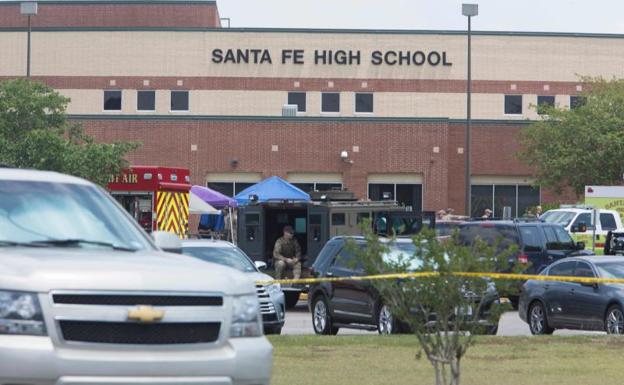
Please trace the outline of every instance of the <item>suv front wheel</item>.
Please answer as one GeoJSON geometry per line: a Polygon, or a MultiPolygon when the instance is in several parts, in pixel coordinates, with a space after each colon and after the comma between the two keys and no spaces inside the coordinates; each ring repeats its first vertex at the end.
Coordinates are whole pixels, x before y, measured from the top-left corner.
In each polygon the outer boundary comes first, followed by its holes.
{"type": "Polygon", "coordinates": [[[323,335],[335,335],[339,332],[339,328],[333,326],[327,302],[323,295],[320,295],[314,299],[312,310],[312,321],[314,330],[316,334],[323,335]]]}

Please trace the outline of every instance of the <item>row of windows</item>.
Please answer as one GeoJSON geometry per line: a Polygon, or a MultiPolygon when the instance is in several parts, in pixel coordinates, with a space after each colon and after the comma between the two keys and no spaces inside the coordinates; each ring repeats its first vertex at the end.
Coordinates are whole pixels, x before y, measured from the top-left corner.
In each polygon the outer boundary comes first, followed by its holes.
{"type": "MultiPolygon", "coordinates": [[[[340,92],[323,92],[321,96],[321,113],[339,113],[341,107],[340,92]]],[[[156,92],[152,90],[138,90],[136,111],[155,111],[156,99],[156,92]]],[[[103,109],[107,111],[122,111],[122,90],[104,90],[103,109]]],[[[189,111],[189,91],[170,91],[170,111],[189,111]]],[[[355,93],[355,113],[374,113],[374,95],[370,93],[355,93]]],[[[504,95],[504,113],[510,115],[521,115],[523,111],[523,95],[504,95]]],[[[288,104],[296,105],[298,112],[307,112],[307,96],[306,92],[288,92],[288,104]]],[[[555,103],[555,96],[537,96],[538,115],[544,113],[544,107],[553,107],[555,103]]],[[[585,103],[585,98],[581,96],[570,96],[570,107],[575,108],[585,103]]]]}
{"type": "MultiPolygon", "coordinates": [[[[105,90],[103,98],[103,109],[106,111],[121,111],[122,107],[122,90],[105,90]]],[[[152,90],[139,90],[137,93],[137,111],[155,111],[156,92],[152,90]]],[[[189,91],[171,91],[170,96],[170,111],[189,111],[189,91]]]]}
{"type": "MultiPolygon", "coordinates": [[[[422,207],[422,184],[382,184],[370,183],[368,186],[368,195],[369,199],[377,201],[386,200],[394,200],[406,206],[412,207],[413,210],[420,211],[422,207]]],[[[239,193],[255,183],[239,182],[208,182],[207,187],[220,192],[231,197],[239,193]]],[[[339,190],[343,188],[343,183],[294,183],[292,184],[306,192],[319,191],[339,190]]]]}
{"type": "Polygon", "coordinates": [[[486,209],[493,210],[493,217],[504,217],[506,207],[512,211],[508,214],[513,217],[519,217],[525,215],[530,208],[540,205],[540,189],[525,185],[471,185],[471,215],[474,217],[481,217],[486,209]]]}
{"type": "MultiPolygon", "coordinates": [[[[340,93],[336,92],[326,92],[321,94],[321,113],[340,113],[340,93]]],[[[355,93],[355,113],[373,113],[374,109],[373,102],[373,93],[355,93]]],[[[307,96],[306,92],[288,92],[288,104],[293,105],[297,105],[297,112],[306,112],[307,108],[307,96]]]]}
{"type": "MultiPolygon", "coordinates": [[[[504,113],[511,115],[521,115],[523,112],[523,95],[505,95],[504,104],[504,113]]],[[[543,96],[541,95],[537,97],[537,112],[541,115],[545,113],[545,107],[555,107],[555,96],[543,96]]],[[[573,109],[582,105],[585,103],[585,97],[581,96],[570,96],[570,108],[573,109]]]]}

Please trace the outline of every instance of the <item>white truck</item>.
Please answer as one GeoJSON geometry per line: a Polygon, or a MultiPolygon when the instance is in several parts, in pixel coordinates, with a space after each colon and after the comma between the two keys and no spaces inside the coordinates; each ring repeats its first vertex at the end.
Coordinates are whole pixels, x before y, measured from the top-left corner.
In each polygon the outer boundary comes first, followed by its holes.
{"type": "Polygon", "coordinates": [[[202,384],[245,385],[270,384],[273,348],[262,333],[262,323],[255,285],[245,274],[224,266],[203,262],[191,257],[162,252],[156,244],[180,244],[172,234],[155,233],[155,243],[107,193],[87,181],[55,173],[0,168],[0,385],[91,385],[114,384],[121,385],[170,384],[197,385],[202,384]]]}

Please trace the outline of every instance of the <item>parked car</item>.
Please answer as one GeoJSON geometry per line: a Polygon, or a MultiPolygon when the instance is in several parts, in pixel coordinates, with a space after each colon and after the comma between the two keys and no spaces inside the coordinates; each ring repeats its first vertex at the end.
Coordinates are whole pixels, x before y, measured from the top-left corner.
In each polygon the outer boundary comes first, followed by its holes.
{"type": "Polygon", "coordinates": [[[255,287],[245,274],[216,264],[209,264],[187,256],[162,252],[158,245],[177,248],[180,242],[176,235],[155,231],[153,241],[111,196],[98,187],[84,180],[56,173],[0,168],[0,358],[0,384],[156,384],[223,383],[269,384],[272,364],[272,347],[262,333],[262,324],[255,287]]]}
{"type": "MultiPolygon", "coordinates": [[[[509,258],[509,266],[500,267],[502,272],[507,272],[515,262],[525,267],[524,272],[528,274],[537,274],[553,262],[570,256],[591,254],[585,250],[585,245],[581,242],[575,243],[570,236],[561,225],[546,223],[536,220],[517,220],[513,221],[505,220],[484,221],[466,222],[460,225],[459,236],[460,242],[467,245],[473,244],[478,238],[492,246],[496,246],[501,253],[511,247],[516,247],[516,253],[509,258]]],[[[520,285],[520,281],[516,291],[502,294],[508,296],[513,306],[517,308],[520,285]]]]}
{"type": "MultiPolygon", "coordinates": [[[[533,335],[551,334],[557,329],[600,330],[612,334],[624,334],[624,286],[620,284],[600,283],[583,283],[552,281],[529,280],[523,286],[519,304],[519,317],[529,325],[530,330],[533,335]]],[[[603,256],[584,256],[564,259],[553,264],[544,270],[540,275],[555,276],[613,278],[624,279],[624,261],[623,257],[603,256]]]]}
{"type": "MultiPolygon", "coordinates": [[[[260,271],[266,268],[266,264],[261,261],[252,262],[250,258],[241,250],[230,242],[215,240],[184,240],[182,243],[182,253],[205,261],[230,267],[247,274],[254,282],[259,281],[265,281],[274,279],[269,275],[265,274],[260,271]]],[[[261,311],[263,322],[263,326],[265,334],[280,334],[285,320],[285,297],[279,284],[271,284],[267,285],[255,284],[261,311]]]]}
{"type": "Polygon", "coordinates": [[[601,249],[604,247],[606,238],[610,231],[624,232],[624,227],[619,213],[615,210],[606,210],[600,209],[597,214],[596,223],[592,225],[592,216],[593,210],[582,208],[562,208],[558,209],[549,210],[543,214],[540,218],[545,223],[557,224],[563,226],[567,232],[571,234],[575,240],[584,242],[587,249],[591,249],[592,245],[592,238],[595,233],[595,249],[601,249]]]}
{"type": "MultiPolygon", "coordinates": [[[[377,331],[381,334],[388,334],[400,332],[406,330],[406,325],[400,320],[395,319],[375,288],[369,281],[341,281],[339,282],[326,282],[310,285],[308,296],[308,303],[312,316],[313,327],[316,334],[337,334],[340,328],[350,328],[377,331]]],[[[357,260],[349,241],[365,248],[365,239],[357,236],[339,236],[331,239],[321,251],[313,266],[313,274],[318,277],[345,277],[365,275],[361,264],[357,260]]],[[[487,325],[490,307],[500,299],[494,288],[479,300],[483,301],[480,320],[484,322],[486,333],[496,335],[497,325],[487,325]]],[[[416,250],[412,240],[400,238],[392,241],[388,240],[389,255],[397,255],[413,256],[416,250]]]]}

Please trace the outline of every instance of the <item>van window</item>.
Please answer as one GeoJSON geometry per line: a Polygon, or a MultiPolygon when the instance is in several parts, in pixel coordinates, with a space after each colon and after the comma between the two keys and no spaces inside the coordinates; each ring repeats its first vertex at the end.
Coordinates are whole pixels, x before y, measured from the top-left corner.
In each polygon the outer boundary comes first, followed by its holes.
{"type": "Polygon", "coordinates": [[[593,229],[594,228],[591,223],[591,214],[589,213],[581,213],[576,219],[573,224],[573,226],[578,226],[581,222],[585,224],[588,230],[593,229]]]}
{"type": "Polygon", "coordinates": [[[602,230],[607,231],[616,230],[617,228],[616,221],[614,215],[610,213],[601,213],[600,216],[600,221],[602,229],[602,230]]]}

